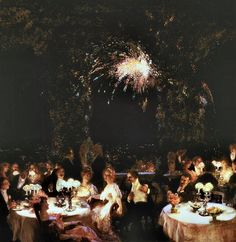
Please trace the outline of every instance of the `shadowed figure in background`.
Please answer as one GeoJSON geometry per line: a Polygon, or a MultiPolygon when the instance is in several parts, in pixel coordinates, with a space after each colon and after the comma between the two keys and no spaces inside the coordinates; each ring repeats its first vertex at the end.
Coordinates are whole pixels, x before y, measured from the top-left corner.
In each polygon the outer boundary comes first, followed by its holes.
{"type": "Polygon", "coordinates": [[[94,175],[93,174],[92,182],[98,189],[98,191],[101,191],[103,188],[103,172],[106,166],[106,164],[105,160],[103,156],[103,152],[102,145],[98,144],[95,144],[93,147],[93,157],[94,157],[93,161],[91,165],[94,175]]]}
{"type": "Polygon", "coordinates": [[[81,163],[80,158],[75,156],[72,148],[69,148],[67,152],[65,157],[62,162],[62,165],[65,170],[65,173],[68,178],[80,179],[80,174],[82,170],[82,166],[81,163]]]}
{"type": "Polygon", "coordinates": [[[56,197],[58,194],[57,185],[60,180],[64,180],[65,175],[65,171],[63,167],[59,165],[55,168],[51,175],[45,178],[42,184],[42,188],[45,193],[50,197],[56,197]]]}

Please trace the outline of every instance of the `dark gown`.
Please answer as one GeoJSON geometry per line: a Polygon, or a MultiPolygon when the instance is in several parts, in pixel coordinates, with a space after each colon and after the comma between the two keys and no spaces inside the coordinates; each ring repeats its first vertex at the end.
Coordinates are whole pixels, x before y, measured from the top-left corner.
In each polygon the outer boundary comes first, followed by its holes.
{"type": "Polygon", "coordinates": [[[52,221],[48,220],[46,221],[41,221],[40,224],[40,241],[43,242],[57,242],[61,241],[59,240],[59,236],[55,229],[52,227],[48,225],[50,225],[52,221]]]}

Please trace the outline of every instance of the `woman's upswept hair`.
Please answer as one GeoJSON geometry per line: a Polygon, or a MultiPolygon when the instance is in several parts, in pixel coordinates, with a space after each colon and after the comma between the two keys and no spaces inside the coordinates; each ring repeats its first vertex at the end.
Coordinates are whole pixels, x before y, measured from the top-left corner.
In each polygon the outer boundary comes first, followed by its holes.
{"type": "Polygon", "coordinates": [[[10,180],[6,177],[0,177],[0,187],[1,187],[4,181],[7,180],[9,181],[10,180]]]}
{"type": "Polygon", "coordinates": [[[110,176],[114,181],[116,177],[116,173],[115,170],[112,166],[108,166],[103,170],[103,174],[106,172],[108,172],[110,176]]]}
{"type": "Polygon", "coordinates": [[[82,178],[85,174],[89,173],[91,176],[92,177],[93,176],[93,172],[91,167],[87,166],[86,168],[85,166],[81,172],[81,176],[82,178]]]}

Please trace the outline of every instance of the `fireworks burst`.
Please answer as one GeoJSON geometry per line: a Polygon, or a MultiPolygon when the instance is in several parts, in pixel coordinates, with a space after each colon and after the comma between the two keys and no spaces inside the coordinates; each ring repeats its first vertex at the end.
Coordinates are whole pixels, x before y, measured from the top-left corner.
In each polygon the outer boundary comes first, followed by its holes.
{"type": "Polygon", "coordinates": [[[115,87],[119,87],[118,86],[122,81],[125,84],[124,91],[126,91],[129,85],[135,92],[140,93],[144,92],[147,88],[153,87],[155,85],[155,81],[154,77],[157,73],[157,72],[152,64],[152,62],[147,54],[144,54],[140,49],[140,53],[133,53],[137,56],[128,56],[130,55],[125,56],[125,58],[113,66],[112,70],[110,73],[110,75],[115,77],[118,81],[115,83],[115,87]]]}
{"type": "MultiPolygon", "coordinates": [[[[95,58],[90,72],[90,76],[92,77],[93,81],[97,81],[100,79],[105,79],[109,80],[109,89],[112,88],[111,99],[112,101],[114,98],[114,96],[118,87],[122,87],[124,93],[130,88],[133,92],[133,99],[136,95],[141,94],[147,95],[149,89],[153,88],[159,84],[158,78],[161,74],[161,71],[158,72],[156,66],[152,62],[148,54],[144,52],[140,46],[133,43],[118,42],[116,42],[103,48],[104,52],[99,57],[95,58]]],[[[106,82],[100,82],[99,92],[108,85],[106,82]]]]}

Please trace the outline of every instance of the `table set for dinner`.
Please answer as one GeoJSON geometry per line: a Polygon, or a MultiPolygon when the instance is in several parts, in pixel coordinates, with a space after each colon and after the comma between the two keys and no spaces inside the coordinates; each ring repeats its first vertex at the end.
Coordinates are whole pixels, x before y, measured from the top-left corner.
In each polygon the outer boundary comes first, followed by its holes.
{"type": "Polygon", "coordinates": [[[207,211],[209,211],[209,214],[204,216],[200,215],[201,213],[201,208],[197,209],[192,205],[194,204],[190,202],[188,203],[181,203],[176,206],[176,212],[171,212],[173,206],[170,204],[164,207],[162,211],[159,219],[159,223],[163,228],[164,232],[168,235],[169,238],[177,242],[183,242],[187,241],[196,242],[208,242],[212,241],[217,242],[229,242],[233,241],[232,238],[236,238],[236,211],[234,208],[224,205],[225,204],[209,203],[207,205],[207,211]]]}
{"type": "MultiPolygon", "coordinates": [[[[32,207],[30,207],[28,203],[22,200],[17,206],[17,207],[10,212],[8,220],[13,232],[13,241],[17,240],[31,242],[37,242],[39,239],[39,225],[34,211],[32,207]]],[[[58,215],[62,216],[64,221],[68,221],[73,220],[80,219],[89,215],[90,211],[90,207],[85,200],[75,199],[72,200],[73,210],[71,211],[68,210],[69,205],[67,200],[62,206],[57,206],[57,199],[53,197],[49,197],[48,202],[49,207],[48,209],[49,219],[53,221],[57,218],[58,215]]]]}

